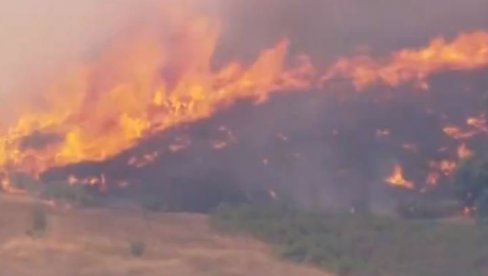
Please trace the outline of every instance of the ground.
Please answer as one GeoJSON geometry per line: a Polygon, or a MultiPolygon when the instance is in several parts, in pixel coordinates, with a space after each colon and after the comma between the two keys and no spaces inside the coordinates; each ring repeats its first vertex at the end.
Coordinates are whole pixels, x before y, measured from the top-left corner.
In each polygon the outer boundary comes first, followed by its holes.
{"type": "Polygon", "coordinates": [[[145,214],[139,209],[62,209],[45,206],[48,220],[48,227],[44,235],[35,237],[28,233],[32,226],[32,211],[37,205],[34,201],[25,198],[1,195],[0,200],[0,276],[22,276],[26,275],[51,276],[63,275],[76,276],[87,275],[91,276],[158,275],[172,276],[197,275],[221,276],[230,275],[247,275],[328,276],[328,273],[311,267],[292,264],[279,259],[267,245],[247,237],[227,236],[212,229],[206,216],[189,214],[167,214],[161,213],[145,214]],[[130,242],[143,241],[146,245],[146,251],[142,257],[136,257],[131,254],[130,242]]]}

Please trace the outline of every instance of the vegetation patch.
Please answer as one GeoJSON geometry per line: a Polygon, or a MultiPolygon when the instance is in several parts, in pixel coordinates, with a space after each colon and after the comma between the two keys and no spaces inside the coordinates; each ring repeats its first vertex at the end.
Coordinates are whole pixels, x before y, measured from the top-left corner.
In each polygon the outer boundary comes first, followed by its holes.
{"type": "Polygon", "coordinates": [[[142,241],[138,240],[136,241],[132,241],[129,243],[129,247],[131,255],[135,257],[141,257],[145,254],[146,250],[146,243],[142,241]]]}
{"type": "Polygon", "coordinates": [[[277,207],[260,208],[249,206],[220,208],[214,212],[212,221],[215,227],[224,231],[236,233],[248,233],[275,246],[281,256],[294,261],[310,263],[333,270],[340,275],[374,276],[391,275],[401,276],[488,275],[488,225],[465,222],[447,222],[432,220],[410,220],[377,216],[369,214],[328,214],[307,212],[289,208],[277,207]]]}
{"type": "Polygon", "coordinates": [[[33,237],[37,237],[41,236],[46,232],[48,225],[48,219],[45,210],[40,206],[36,206],[32,209],[31,216],[31,225],[29,229],[27,230],[27,234],[33,237]]]}
{"type": "Polygon", "coordinates": [[[39,196],[44,199],[53,200],[60,204],[74,205],[81,207],[89,207],[98,205],[99,203],[97,199],[92,192],[88,191],[88,187],[81,185],[71,185],[65,182],[62,181],[58,182],[50,182],[45,184],[41,184],[42,189],[39,193],[39,196]]]}

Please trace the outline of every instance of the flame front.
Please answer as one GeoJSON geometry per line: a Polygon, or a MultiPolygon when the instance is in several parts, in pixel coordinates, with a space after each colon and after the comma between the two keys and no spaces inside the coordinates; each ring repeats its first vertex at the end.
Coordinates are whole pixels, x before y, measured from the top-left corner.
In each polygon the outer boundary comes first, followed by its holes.
{"type": "Polygon", "coordinates": [[[414,189],[416,185],[412,182],[405,179],[403,173],[403,169],[400,165],[396,164],[393,169],[392,175],[388,177],[385,181],[391,185],[391,186],[403,188],[408,189],[414,189]]]}
{"type": "Polygon", "coordinates": [[[157,36],[150,34],[139,35],[118,43],[101,56],[100,60],[76,68],[73,73],[53,84],[46,93],[41,94],[42,107],[36,102],[23,107],[12,127],[0,129],[0,168],[13,167],[36,175],[48,168],[88,160],[103,160],[133,146],[140,138],[176,125],[190,122],[210,116],[217,110],[244,98],[262,100],[275,90],[304,88],[302,79],[309,67],[306,61],[289,71],[285,71],[284,64],[287,48],[287,41],[278,42],[274,48],[263,50],[252,65],[246,67],[237,62],[231,62],[219,69],[213,69],[211,64],[219,33],[218,23],[206,18],[198,18],[172,27],[175,32],[166,44],[157,36]]]}
{"type": "Polygon", "coordinates": [[[488,64],[488,33],[481,31],[458,35],[459,36],[450,43],[441,37],[431,41],[428,47],[420,49],[406,49],[396,52],[386,59],[375,59],[369,56],[359,56],[351,58],[345,58],[338,61],[329,71],[325,78],[328,79],[339,77],[344,77],[351,78],[357,89],[363,89],[371,85],[378,83],[384,83],[391,86],[397,86],[403,83],[414,81],[419,87],[424,89],[428,88],[427,79],[431,74],[447,69],[456,70],[469,70],[483,67],[488,64]]]}
{"type": "MultiPolygon", "coordinates": [[[[31,99],[11,99],[17,110],[13,119],[0,124],[0,172],[3,190],[8,190],[10,185],[5,176],[9,170],[21,171],[36,176],[52,167],[87,161],[104,160],[136,145],[140,139],[175,126],[206,118],[241,99],[253,99],[259,102],[266,100],[271,93],[281,91],[302,91],[318,87],[335,78],[349,78],[359,90],[376,83],[384,83],[394,86],[407,82],[424,83],[431,74],[444,70],[470,70],[488,65],[488,33],[480,31],[458,35],[451,43],[442,38],[435,39],[424,49],[403,49],[384,59],[377,59],[367,56],[340,59],[322,74],[313,67],[308,56],[298,56],[290,64],[287,51],[288,43],[286,39],[276,43],[274,47],[262,50],[255,60],[247,65],[233,61],[215,69],[212,63],[220,33],[219,23],[213,18],[199,14],[186,6],[172,3],[174,9],[166,8],[163,15],[166,31],[162,32],[147,28],[116,42],[100,54],[99,58],[82,64],[70,70],[31,99]]],[[[393,175],[386,181],[393,185],[413,189],[414,184],[404,179],[401,166],[395,166],[393,175]]],[[[128,161],[136,166],[143,166],[159,155],[155,152],[141,158],[128,161]]],[[[453,127],[446,127],[445,134],[462,137],[460,131],[453,127]]],[[[460,148],[459,154],[462,159],[468,156],[467,148],[460,148]]],[[[101,176],[87,184],[104,183],[105,179],[101,176]]],[[[444,164],[442,171],[452,170],[452,164],[444,164]]],[[[472,126],[479,126],[474,119],[468,122],[472,126]]],[[[215,148],[223,148],[226,144],[216,143],[215,148]]],[[[182,149],[178,143],[173,150],[182,149]]],[[[377,135],[388,135],[383,131],[377,135]]],[[[434,182],[433,176],[428,182],[434,182]]]]}

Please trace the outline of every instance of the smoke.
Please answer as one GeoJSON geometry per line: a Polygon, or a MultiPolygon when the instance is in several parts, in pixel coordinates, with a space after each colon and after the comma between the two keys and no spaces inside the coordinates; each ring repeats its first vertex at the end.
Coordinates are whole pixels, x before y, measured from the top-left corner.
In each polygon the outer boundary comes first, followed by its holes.
{"type": "Polygon", "coordinates": [[[251,55],[266,46],[270,45],[279,38],[285,37],[290,38],[293,52],[304,52],[312,56],[312,60],[320,65],[332,62],[339,56],[348,55],[357,51],[368,51],[374,54],[385,54],[397,48],[422,46],[433,37],[443,35],[450,37],[460,32],[488,28],[488,18],[485,11],[488,7],[488,0],[449,0],[441,2],[434,0],[393,1],[383,0],[270,0],[264,1],[250,0],[248,1],[227,1],[223,6],[226,30],[221,47],[231,56],[244,53],[251,55]]]}
{"type": "Polygon", "coordinates": [[[114,36],[140,17],[147,9],[150,1],[132,1],[128,0],[114,1],[99,1],[95,0],[79,1],[48,0],[44,1],[28,0],[2,0],[0,12],[0,68],[0,96],[3,100],[8,94],[17,93],[22,89],[35,90],[34,83],[59,72],[84,58],[99,45],[114,36]]]}
{"type": "Polygon", "coordinates": [[[7,102],[6,96],[22,92],[32,93],[39,90],[39,86],[72,67],[96,56],[97,52],[127,34],[134,28],[143,24],[147,26],[158,24],[157,17],[164,13],[165,7],[175,1],[170,1],[146,0],[137,1],[131,0],[116,0],[100,1],[96,0],[78,1],[52,0],[41,1],[33,0],[1,0],[0,19],[0,78],[0,97],[2,105],[7,102]]]}
{"type": "MultiPolygon", "coordinates": [[[[408,175],[420,183],[424,181],[424,175],[414,175],[431,159],[435,160],[444,158],[436,152],[445,141],[442,132],[443,116],[463,122],[468,114],[477,112],[476,105],[470,104],[479,94],[462,97],[463,88],[439,85],[448,81],[444,79],[436,83],[444,89],[440,92],[429,91],[434,99],[424,96],[414,95],[412,89],[404,88],[394,92],[395,101],[378,102],[376,91],[368,91],[365,95],[350,99],[348,103],[316,94],[307,95],[304,99],[294,97],[274,101],[260,111],[241,112],[249,123],[236,123],[241,129],[247,127],[248,136],[242,133],[237,137],[246,136],[247,146],[263,155],[276,140],[276,134],[282,132],[289,136],[290,141],[285,151],[290,153],[300,152],[302,156],[297,159],[293,169],[284,169],[270,165],[270,176],[259,179],[255,170],[243,172],[242,179],[252,175],[255,181],[292,195],[302,204],[326,207],[335,206],[350,206],[351,202],[363,200],[370,188],[372,205],[388,205],[386,198],[390,198],[383,179],[389,172],[393,163],[400,160],[406,163],[408,175]],[[422,154],[414,157],[402,151],[401,146],[410,142],[418,145],[422,154]],[[378,141],[374,131],[385,128],[392,130],[392,141],[378,141]],[[450,101],[458,103],[456,111],[449,106],[450,101]],[[430,114],[429,105],[436,106],[435,115],[430,114]],[[335,139],[331,133],[335,130],[339,133],[335,139]],[[283,178],[275,177],[286,172],[283,178]],[[456,118],[457,113],[462,113],[461,118],[456,118]]],[[[488,0],[452,0],[440,2],[435,0],[393,1],[371,0],[309,0],[301,1],[285,0],[265,1],[252,0],[248,1],[228,1],[224,15],[226,22],[220,52],[232,56],[238,55],[253,56],[261,49],[284,37],[290,40],[292,53],[308,53],[316,65],[325,67],[341,56],[346,56],[359,52],[367,52],[375,56],[384,56],[398,49],[408,47],[421,47],[434,37],[442,36],[450,38],[462,32],[488,28],[488,19],[484,10],[488,9],[488,0]]],[[[352,88],[339,85],[338,94],[355,94],[352,88]]],[[[387,93],[384,88],[374,87],[382,93],[387,93]]],[[[468,85],[461,77],[459,84],[468,85]]],[[[237,166],[241,172],[244,166],[237,166]]],[[[482,93],[484,88],[476,91],[482,93]]]]}
{"type": "MultiPolygon", "coordinates": [[[[484,11],[488,8],[488,0],[455,0],[443,1],[442,6],[437,0],[395,1],[371,0],[367,1],[351,0],[344,1],[334,0],[323,1],[317,0],[296,1],[292,0],[242,1],[208,0],[198,4],[222,20],[223,30],[219,54],[226,57],[255,54],[258,50],[275,42],[278,38],[286,36],[290,38],[294,50],[311,54],[316,62],[332,61],[337,57],[365,47],[375,52],[385,52],[395,48],[423,44],[433,36],[443,34],[452,35],[460,31],[488,27],[488,19],[484,11]]],[[[122,33],[138,22],[157,16],[174,1],[150,0],[67,1],[59,0],[38,1],[34,0],[2,0],[0,14],[0,92],[2,96],[11,91],[17,91],[20,85],[56,72],[85,57],[102,45],[122,33]]],[[[160,24],[159,20],[153,20],[153,24],[160,24]]]]}

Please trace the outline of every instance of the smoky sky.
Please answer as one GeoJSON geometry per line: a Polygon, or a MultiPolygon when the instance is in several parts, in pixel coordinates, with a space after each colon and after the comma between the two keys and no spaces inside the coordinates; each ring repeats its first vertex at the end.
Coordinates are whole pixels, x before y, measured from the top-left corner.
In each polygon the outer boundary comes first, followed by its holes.
{"type": "Polygon", "coordinates": [[[234,55],[244,48],[246,54],[252,54],[262,47],[270,45],[280,38],[287,37],[291,40],[292,51],[303,52],[311,55],[317,64],[328,64],[339,56],[366,50],[371,54],[384,55],[395,49],[406,47],[421,47],[434,37],[439,36],[452,37],[461,32],[488,28],[488,0],[449,0],[445,1],[429,0],[305,0],[301,1],[291,0],[250,0],[248,1],[228,1],[224,15],[226,22],[222,48],[234,55]]]}
{"type": "MultiPolygon", "coordinates": [[[[95,0],[76,1],[72,0],[0,0],[0,107],[2,118],[8,117],[9,111],[16,107],[9,102],[9,96],[21,93],[44,93],[37,84],[53,76],[61,75],[69,68],[81,61],[96,58],[96,53],[133,30],[135,25],[163,29],[167,27],[158,20],[149,20],[163,14],[167,10],[174,8],[174,3],[184,3],[210,16],[217,17],[221,24],[222,31],[215,59],[216,64],[238,57],[249,61],[262,49],[273,45],[284,36],[290,40],[292,54],[308,53],[316,65],[325,66],[341,56],[351,55],[358,51],[367,51],[374,55],[385,55],[397,49],[407,47],[420,47],[436,36],[452,37],[461,32],[488,29],[488,0],[410,0],[263,0],[107,0],[103,1],[95,0]]],[[[319,104],[315,104],[317,109],[323,108],[319,104]]]]}
{"type": "Polygon", "coordinates": [[[42,1],[32,0],[0,0],[0,100],[7,94],[18,93],[21,87],[27,83],[43,78],[51,74],[58,74],[68,67],[84,58],[90,51],[119,33],[142,17],[150,8],[151,1],[115,0],[101,1],[93,0],[81,1],[49,0],[42,1]]]}
{"type": "MultiPolygon", "coordinates": [[[[210,0],[199,1],[221,19],[223,32],[218,53],[224,59],[235,56],[253,56],[259,49],[271,45],[278,39],[286,36],[291,40],[293,51],[310,53],[316,62],[328,63],[340,55],[345,55],[360,49],[368,49],[374,53],[383,53],[399,47],[424,45],[432,36],[443,35],[452,36],[458,32],[486,28],[488,24],[488,0],[414,0],[410,1],[388,0],[210,0]]],[[[89,0],[81,1],[67,0],[0,0],[0,95],[14,92],[19,85],[42,77],[50,72],[63,71],[63,67],[84,57],[89,52],[118,35],[140,20],[153,16],[158,9],[169,9],[171,1],[157,0],[109,0],[105,1],[89,0]]]]}

